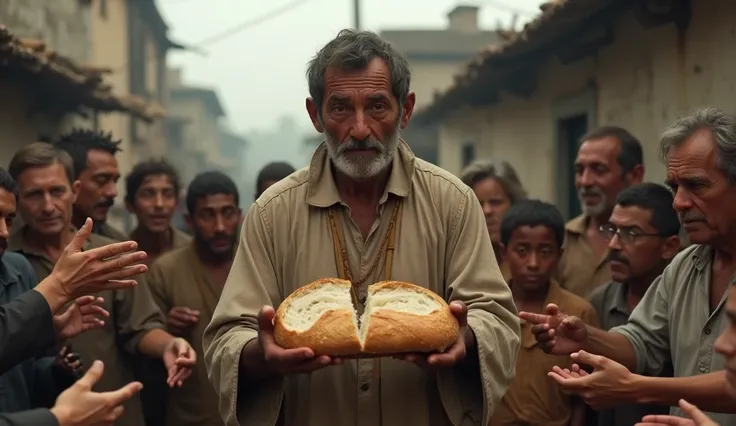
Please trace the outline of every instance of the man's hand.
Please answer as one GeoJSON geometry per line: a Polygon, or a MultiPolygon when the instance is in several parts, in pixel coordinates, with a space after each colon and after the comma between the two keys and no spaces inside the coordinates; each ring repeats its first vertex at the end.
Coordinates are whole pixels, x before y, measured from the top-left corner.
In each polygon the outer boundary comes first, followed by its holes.
{"type": "Polygon", "coordinates": [[[597,355],[590,354],[584,351],[580,351],[570,356],[577,362],[595,367],[593,373],[588,374],[574,365],[572,371],[554,367],[552,372],[547,375],[555,380],[564,391],[580,396],[588,405],[597,410],[606,409],[624,403],[632,403],[630,393],[636,376],[622,365],[610,359],[597,355]]]}
{"type": "Polygon", "coordinates": [[[395,358],[414,363],[423,368],[445,368],[452,367],[463,360],[467,356],[468,345],[474,342],[474,334],[467,324],[467,308],[465,304],[461,302],[451,302],[449,306],[451,311],[458,321],[459,327],[459,336],[457,341],[444,352],[440,353],[424,354],[404,354],[395,356],[395,358]]]}
{"type": "Polygon", "coordinates": [[[74,302],[64,313],[54,316],[54,324],[59,340],[69,339],[89,330],[103,327],[105,323],[102,318],[109,318],[109,313],[101,305],[104,301],[103,297],[83,296],[76,299],[74,302]]]}
{"type": "Polygon", "coordinates": [[[649,415],[644,417],[641,422],[637,423],[636,426],[719,426],[715,422],[706,415],[695,406],[682,399],[679,402],[679,408],[690,418],[685,418],[667,415],[649,415]]]}
{"type": "Polygon", "coordinates": [[[57,291],[68,300],[80,296],[97,293],[104,290],[122,289],[136,285],[136,281],[129,279],[144,272],[148,269],[143,263],[147,256],[144,251],[135,251],[138,244],[132,241],[116,243],[86,251],[82,251],[85,242],[92,231],[92,221],[89,217],[62,253],[50,276],[59,287],[57,291]]]}
{"type": "Polygon", "coordinates": [[[187,341],[181,338],[173,339],[164,352],[162,359],[168,372],[167,383],[171,388],[176,386],[181,387],[183,383],[191,374],[191,370],[195,367],[197,358],[196,353],[187,341]]]}
{"type": "Polygon", "coordinates": [[[583,346],[587,339],[587,332],[584,323],[580,318],[566,315],[560,312],[558,306],[554,304],[548,304],[543,314],[539,314],[527,312],[520,312],[518,317],[534,325],[530,328],[538,343],[539,347],[547,353],[555,355],[567,355],[582,350],[583,346]]]}
{"type": "Polygon", "coordinates": [[[199,311],[191,309],[187,307],[173,307],[168,313],[166,318],[167,324],[167,329],[174,335],[179,336],[183,336],[189,332],[199,321],[199,311]]]}
{"type": "Polygon", "coordinates": [[[123,411],[122,404],[141,390],[142,386],[139,382],[131,383],[116,391],[101,393],[92,392],[92,388],[101,377],[104,369],[102,362],[96,360],[85,375],[72,386],[60,395],[51,411],[57,419],[60,426],[94,426],[106,424],[110,425],[122,415],[123,411]]]}
{"type": "Polygon", "coordinates": [[[275,310],[270,306],[265,306],[260,311],[258,317],[259,328],[258,341],[266,361],[279,375],[285,375],[307,373],[332,365],[340,364],[343,361],[339,358],[331,357],[325,355],[315,356],[314,351],[308,348],[285,349],[277,344],[274,337],[274,326],[275,310]]]}

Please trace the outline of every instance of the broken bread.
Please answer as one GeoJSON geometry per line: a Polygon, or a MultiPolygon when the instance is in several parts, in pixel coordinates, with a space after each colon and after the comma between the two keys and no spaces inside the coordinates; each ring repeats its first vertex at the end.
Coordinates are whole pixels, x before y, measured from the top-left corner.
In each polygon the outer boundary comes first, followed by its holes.
{"type": "Polygon", "coordinates": [[[351,283],[345,280],[329,278],[318,280],[298,289],[285,299],[277,311],[275,321],[275,338],[277,343],[284,348],[308,347],[318,354],[334,356],[365,356],[421,352],[442,352],[457,341],[459,333],[458,323],[447,304],[441,297],[427,289],[416,285],[397,281],[385,281],[369,286],[364,311],[359,319],[351,298],[351,283]]]}

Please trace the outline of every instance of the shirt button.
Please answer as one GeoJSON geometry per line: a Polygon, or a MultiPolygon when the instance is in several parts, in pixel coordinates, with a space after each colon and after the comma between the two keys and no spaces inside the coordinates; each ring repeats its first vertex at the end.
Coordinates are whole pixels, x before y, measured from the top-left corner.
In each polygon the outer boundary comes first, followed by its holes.
{"type": "Polygon", "coordinates": [[[365,383],[361,386],[361,390],[364,391],[368,391],[370,387],[371,386],[367,383],[365,383]]]}
{"type": "Polygon", "coordinates": [[[707,371],[707,370],[706,366],[701,364],[699,367],[699,371],[702,373],[706,373],[707,371]]]}
{"type": "Polygon", "coordinates": [[[711,329],[709,328],[705,328],[704,330],[704,334],[709,335],[711,334],[711,329]]]}

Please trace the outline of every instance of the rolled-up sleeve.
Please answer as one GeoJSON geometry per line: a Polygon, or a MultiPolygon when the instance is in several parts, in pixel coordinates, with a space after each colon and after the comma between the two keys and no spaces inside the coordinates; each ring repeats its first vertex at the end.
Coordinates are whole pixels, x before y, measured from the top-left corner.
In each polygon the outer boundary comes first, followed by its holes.
{"type": "Polygon", "coordinates": [[[261,381],[239,394],[239,370],[241,353],[246,344],[258,336],[257,314],[264,305],[277,306],[280,302],[280,291],[274,265],[274,247],[268,220],[259,204],[253,204],[247,213],[241,231],[241,239],[227,280],[212,319],[205,331],[203,342],[208,376],[219,396],[219,410],[227,426],[246,424],[276,424],[279,415],[284,389],[284,379],[279,377],[261,381]]]}
{"type": "Polygon", "coordinates": [[[637,363],[637,373],[658,376],[670,359],[670,348],[668,311],[671,294],[670,286],[677,277],[673,273],[674,262],[666,267],[662,275],[656,278],[630,316],[627,324],[612,328],[611,331],[624,335],[631,343],[635,351],[637,363]]]}
{"type": "Polygon", "coordinates": [[[138,354],[138,345],[147,332],[154,329],[165,329],[164,315],[154,301],[147,284],[146,275],[141,275],[136,278],[137,286],[123,290],[117,290],[114,295],[115,323],[120,341],[127,352],[134,355],[138,354]]]}
{"type": "Polygon", "coordinates": [[[445,275],[447,300],[464,302],[468,308],[468,324],[475,335],[478,364],[477,369],[460,366],[438,373],[439,392],[447,414],[453,424],[465,424],[465,416],[470,416],[472,424],[487,424],[497,404],[505,393],[515,375],[515,366],[520,343],[520,329],[517,311],[509,288],[503,278],[496,260],[481,209],[470,189],[466,189],[462,199],[452,219],[447,243],[445,275]]]}

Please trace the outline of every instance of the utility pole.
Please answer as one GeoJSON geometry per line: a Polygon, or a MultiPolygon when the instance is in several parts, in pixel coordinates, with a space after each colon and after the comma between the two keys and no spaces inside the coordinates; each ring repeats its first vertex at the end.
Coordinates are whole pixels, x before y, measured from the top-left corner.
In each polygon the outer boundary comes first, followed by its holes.
{"type": "Polygon", "coordinates": [[[360,0],[353,0],[354,14],[354,24],[355,30],[361,31],[361,17],[360,4],[360,0]]]}

